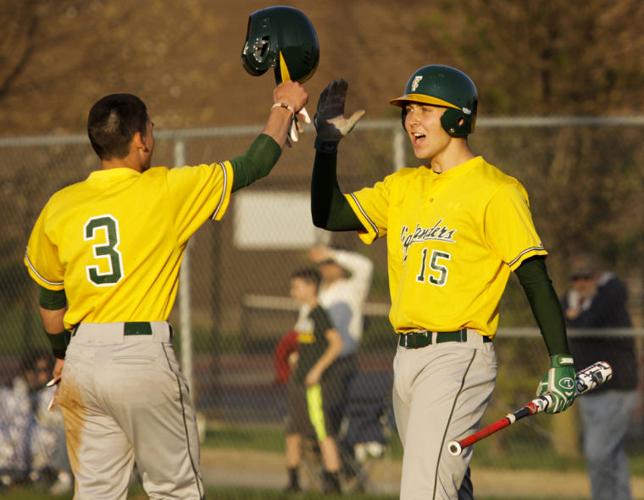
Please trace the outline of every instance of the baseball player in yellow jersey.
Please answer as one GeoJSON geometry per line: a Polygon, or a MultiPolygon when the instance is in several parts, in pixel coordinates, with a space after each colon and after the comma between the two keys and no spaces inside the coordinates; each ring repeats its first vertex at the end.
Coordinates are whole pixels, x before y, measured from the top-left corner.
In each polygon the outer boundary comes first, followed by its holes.
{"type": "Polygon", "coordinates": [[[193,407],[172,349],[172,330],[167,321],[176,296],[180,264],[189,239],[206,220],[219,221],[226,212],[232,192],[268,174],[279,157],[293,117],[307,102],[306,90],[297,82],[284,82],[273,91],[274,102],[263,130],[244,155],[219,163],[170,169],[165,167],[150,168],[154,146],[153,124],[142,100],[130,94],[111,94],[99,100],[91,109],[88,120],[88,135],[102,166],[85,180],[58,191],[47,202],[33,228],[24,260],[30,275],[41,288],[40,312],[56,358],[54,376],[61,381],[56,401],[64,415],[67,445],[75,480],[75,500],[125,499],[131,472],[135,461],[150,498],[204,499],[204,490],[199,470],[198,438],[193,407]]]}
{"type": "Polygon", "coordinates": [[[574,399],[574,362],[569,353],[563,317],[545,267],[545,250],[533,225],[526,192],[520,183],[471,151],[466,138],[474,129],[478,98],[474,82],[462,72],[449,66],[431,65],[420,68],[411,76],[402,96],[390,102],[402,108],[402,122],[415,154],[424,164],[416,168],[403,168],[370,187],[344,195],[340,192],[336,177],[337,145],[363,114],[362,110],[344,118],[347,83],[342,80],[331,82],[320,96],[315,121],[317,132],[312,188],[312,212],[315,225],[334,231],[355,230],[366,244],[386,236],[391,303],[390,320],[399,339],[394,365],[393,402],[397,426],[404,450],[400,499],[473,499],[473,488],[469,476],[470,449],[457,458],[449,454],[446,445],[451,440],[461,438],[477,429],[494,387],[497,365],[493,344],[498,322],[498,305],[511,271],[517,274],[523,286],[551,356],[549,368],[537,392],[552,392],[555,402],[547,411],[554,413],[566,409],[574,399]]]}

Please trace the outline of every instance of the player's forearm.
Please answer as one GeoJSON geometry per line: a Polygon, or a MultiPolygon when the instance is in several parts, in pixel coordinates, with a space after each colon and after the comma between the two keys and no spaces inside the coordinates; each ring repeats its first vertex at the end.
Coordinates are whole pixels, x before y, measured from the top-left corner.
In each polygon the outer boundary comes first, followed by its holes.
{"type": "Polygon", "coordinates": [[[293,117],[293,110],[278,106],[271,108],[270,114],[264,127],[262,133],[271,137],[280,147],[283,147],[286,141],[293,117]]]}
{"type": "Polygon", "coordinates": [[[53,355],[56,359],[63,360],[65,357],[66,350],[70,340],[70,333],[65,329],[63,319],[66,311],[66,307],[54,310],[45,308],[40,306],[39,311],[43,326],[51,346],[53,355]]]}
{"type": "Polygon", "coordinates": [[[525,262],[515,271],[523,288],[550,355],[559,354],[569,354],[569,350],[564,317],[558,299],[547,272],[544,257],[536,257],[525,262]]]}
{"type": "Polygon", "coordinates": [[[41,306],[39,310],[40,315],[44,329],[47,333],[57,335],[65,331],[63,319],[66,311],[66,307],[54,310],[46,309],[41,306]]]}
{"type": "Polygon", "coordinates": [[[233,169],[233,183],[232,192],[236,191],[268,175],[280,157],[282,151],[280,146],[272,136],[263,133],[256,138],[244,155],[234,158],[231,162],[233,169]]]}
{"type": "Polygon", "coordinates": [[[311,182],[311,206],[313,222],[316,227],[334,231],[361,230],[363,227],[340,190],[337,181],[336,167],[337,163],[337,153],[332,153],[316,151],[311,182]]]}

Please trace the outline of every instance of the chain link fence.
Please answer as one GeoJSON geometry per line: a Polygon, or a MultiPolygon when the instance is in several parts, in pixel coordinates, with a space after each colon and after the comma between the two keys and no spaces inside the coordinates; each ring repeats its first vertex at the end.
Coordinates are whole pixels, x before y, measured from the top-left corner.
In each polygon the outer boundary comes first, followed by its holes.
{"type": "MultiPolygon", "coordinates": [[[[306,250],[314,243],[323,242],[367,255],[375,265],[359,359],[360,372],[383,399],[389,401],[395,340],[387,320],[388,296],[385,243],[380,242],[365,248],[354,234],[321,232],[312,227],[308,208],[313,134],[309,128],[295,147],[286,150],[270,176],[233,195],[229,211],[221,222],[203,226],[190,243],[182,269],[179,299],[170,319],[178,332],[177,345],[198,411],[207,417],[211,429],[280,428],[286,410],[284,387],[275,383],[273,351],[280,337],[294,326],[298,309],[288,296],[290,272],[308,264],[306,250]]],[[[644,118],[554,118],[481,118],[471,145],[491,162],[522,181],[530,195],[535,224],[551,254],[548,266],[559,294],[567,285],[566,270],[570,257],[581,250],[598,255],[625,280],[630,292],[629,309],[636,328],[621,334],[636,336],[642,354],[642,196],[644,153],[642,138],[644,118]]],[[[0,242],[0,314],[3,320],[3,334],[0,338],[0,383],[7,384],[19,373],[21,356],[48,346],[37,315],[37,295],[21,261],[32,225],[48,197],[59,188],[85,178],[98,163],[84,135],[0,139],[0,209],[3,220],[0,242]]],[[[500,364],[496,393],[486,418],[495,419],[532,397],[538,378],[545,369],[547,355],[518,282],[512,277],[501,305],[501,330],[495,342],[500,364]]],[[[400,167],[417,165],[398,121],[366,121],[342,144],[338,167],[340,185],[345,192],[371,184],[400,167]]],[[[516,467],[527,448],[547,462],[552,453],[580,455],[575,412],[553,418],[537,417],[490,440],[479,456],[516,467]]],[[[158,131],[154,164],[169,165],[209,163],[233,157],[244,152],[261,127],[252,126],[231,128],[158,131]]],[[[633,417],[632,436],[644,475],[644,419],[641,402],[633,417]]],[[[214,445],[225,445],[224,434],[215,432],[214,445]]]]}

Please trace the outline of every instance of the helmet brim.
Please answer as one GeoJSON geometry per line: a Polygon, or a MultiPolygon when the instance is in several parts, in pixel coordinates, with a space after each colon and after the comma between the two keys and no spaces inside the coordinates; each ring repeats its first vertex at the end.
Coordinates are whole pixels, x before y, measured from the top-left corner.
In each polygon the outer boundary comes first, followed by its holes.
{"type": "Polygon", "coordinates": [[[424,94],[417,94],[414,93],[410,94],[406,94],[397,98],[390,100],[390,104],[400,107],[404,107],[407,103],[418,103],[450,108],[461,110],[461,108],[456,105],[442,99],[424,94]]]}

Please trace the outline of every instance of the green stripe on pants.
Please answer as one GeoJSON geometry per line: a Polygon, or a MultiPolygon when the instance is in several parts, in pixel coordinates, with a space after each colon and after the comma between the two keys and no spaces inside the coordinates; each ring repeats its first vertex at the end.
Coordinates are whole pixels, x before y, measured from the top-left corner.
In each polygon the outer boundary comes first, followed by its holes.
{"type": "Polygon", "coordinates": [[[323,441],[327,436],[325,424],[325,418],[323,410],[322,390],[320,384],[316,384],[306,389],[307,406],[310,420],[315,431],[318,441],[323,441]]]}

